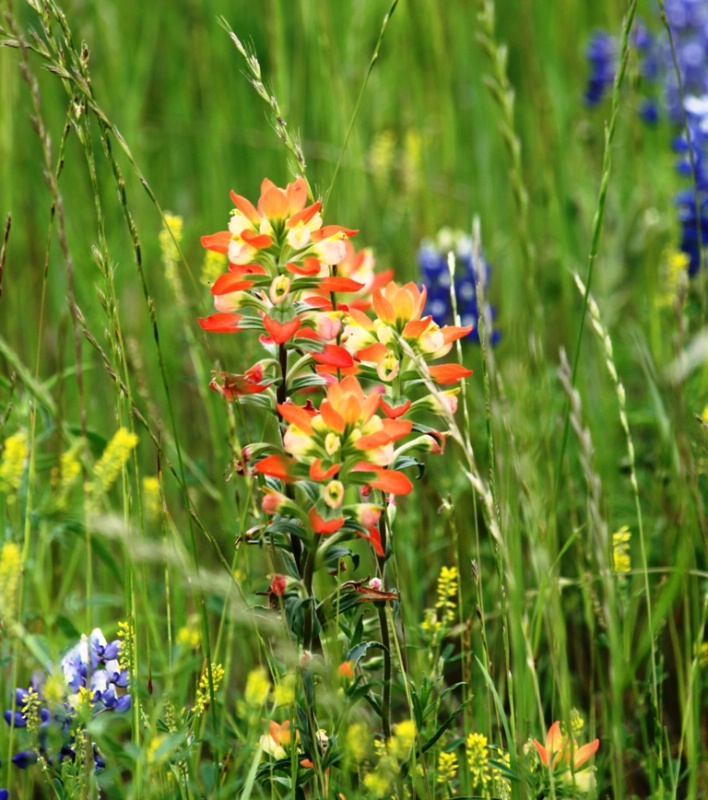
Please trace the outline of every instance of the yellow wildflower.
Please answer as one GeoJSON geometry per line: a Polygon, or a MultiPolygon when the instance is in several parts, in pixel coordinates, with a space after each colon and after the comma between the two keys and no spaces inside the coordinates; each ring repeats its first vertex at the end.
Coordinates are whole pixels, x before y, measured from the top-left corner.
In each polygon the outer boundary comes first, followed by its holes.
{"type": "Polygon", "coordinates": [[[26,722],[26,728],[32,735],[38,732],[40,724],[40,707],[41,705],[38,693],[31,685],[23,699],[22,706],[20,710],[23,717],[26,722]]]}
{"type": "Polygon", "coordinates": [[[153,520],[159,519],[162,509],[159,478],[156,476],[148,476],[143,478],[142,484],[143,488],[143,497],[146,519],[153,520]]]}
{"type": "Polygon", "coordinates": [[[437,773],[437,782],[440,784],[449,784],[455,779],[458,769],[458,760],[455,753],[440,752],[438,758],[437,773]]]}
{"type": "Polygon", "coordinates": [[[390,791],[391,783],[391,777],[382,770],[377,770],[364,776],[364,785],[374,798],[382,798],[387,797],[390,791]]]}
{"type": "Polygon", "coordinates": [[[417,732],[414,720],[405,720],[394,727],[394,734],[391,738],[388,745],[389,753],[395,758],[401,760],[406,758],[415,742],[417,732]]]}
{"type": "Polygon", "coordinates": [[[251,671],[248,675],[244,695],[245,701],[248,706],[255,707],[260,707],[267,701],[271,686],[268,676],[265,670],[259,667],[251,671]]]}
{"type": "Polygon", "coordinates": [[[223,273],[227,266],[228,262],[226,255],[209,250],[206,250],[204,260],[200,277],[200,281],[203,285],[210,286],[215,282],[219,275],[223,273]]]}
{"type": "Polygon", "coordinates": [[[572,708],[570,714],[570,725],[572,733],[575,735],[581,734],[585,725],[585,721],[580,712],[576,708],[572,708]]]}
{"type": "Polygon", "coordinates": [[[83,441],[78,441],[67,451],[60,456],[59,465],[52,470],[51,477],[51,482],[55,492],[53,499],[53,504],[56,509],[61,510],[65,510],[67,505],[69,494],[81,473],[81,464],[78,457],[78,452],[83,445],[83,441]]]}
{"type": "Polygon", "coordinates": [[[355,765],[361,762],[366,758],[368,750],[369,732],[366,726],[361,723],[354,723],[348,727],[345,737],[345,750],[348,760],[355,765]]]}
{"type": "Polygon", "coordinates": [[[296,680],[294,674],[287,674],[274,686],[274,702],[276,706],[290,706],[295,702],[296,696],[296,680]]]}
{"type": "Polygon", "coordinates": [[[174,215],[166,211],[162,229],[159,236],[161,250],[164,262],[177,262],[180,258],[180,254],[178,246],[181,242],[183,237],[183,220],[181,216],[174,215]]]}
{"type": "Polygon", "coordinates": [[[683,286],[688,283],[688,276],[689,256],[678,250],[671,250],[665,255],[660,272],[660,280],[663,288],[656,298],[656,303],[659,308],[671,307],[683,286]]]}
{"type": "Polygon", "coordinates": [[[146,757],[147,763],[153,765],[162,763],[167,758],[168,752],[163,752],[158,758],[158,751],[161,745],[163,744],[167,737],[165,734],[156,734],[151,740],[147,748],[146,757]]]}
{"type": "Polygon", "coordinates": [[[95,494],[108,492],[115,482],[118,476],[126,464],[132,451],[138,445],[138,436],[121,427],[116,433],[105,449],[94,470],[94,479],[92,487],[95,494]]]}
{"type": "Polygon", "coordinates": [[[117,636],[121,643],[118,657],[119,665],[119,669],[127,671],[132,674],[134,661],[135,643],[134,627],[127,621],[119,621],[118,626],[117,636]]]}
{"type": "Polygon", "coordinates": [[[7,495],[7,502],[12,504],[15,500],[15,496],[21,484],[28,455],[28,444],[27,435],[21,431],[6,439],[0,467],[0,491],[7,495]]]}
{"type": "Polygon", "coordinates": [[[442,566],[437,583],[437,594],[438,600],[436,604],[436,609],[442,609],[443,613],[443,624],[449,624],[454,621],[456,606],[455,597],[456,599],[458,588],[458,572],[456,567],[450,567],[442,566]]]}
{"type": "Polygon", "coordinates": [[[15,618],[17,606],[17,594],[22,563],[20,547],[12,542],[5,542],[0,551],[0,619],[5,625],[9,625],[15,618]]]}
{"type": "Polygon", "coordinates": [[[620,530],[613,534],[613,568],[616,573],[621,574],[625,574],[631,572],[631,561],[629,545],[631,538],[631,533],[628,526],[624,525],[620,530]]]}
{"type": "MultiPolygon", "coordinates": [[[[192,708],[192,712],[197,716],[201,716],[209,706],[210,701],[209,672],[206,668],[200,677],[195,704],[192,708]]],[[[223,666],[220,664],[212,663],[211,667],[213,690],[215,695],[225,673],[223,666]]]]}
{"type": "Polygon", "coordinates": [[[488,750],[488,740],[483,734],[475,733],[471,733],[466,740],[467,760],[472,780],[472,785],[484,791],[489,781],[488,768],[489,755],[488,750]]]}
{"type": "Polygon", "coordinates": [[[390,184],[390,176],[394,166],[396,154],[396,137],[392,130],[386,130],[381,132],[375,137],[370,149],[368,160],[374,180],[377,184],[382,186],[390,184]]]}
{"type": "Polygon", "coordinates": [[[199,625],[197,616],[191,616],[186,625],[181,627],[177,633],[176,640],[177,644],[181,645],[193,650],[198,648],[201,641],[201,637],[199,625]]]}

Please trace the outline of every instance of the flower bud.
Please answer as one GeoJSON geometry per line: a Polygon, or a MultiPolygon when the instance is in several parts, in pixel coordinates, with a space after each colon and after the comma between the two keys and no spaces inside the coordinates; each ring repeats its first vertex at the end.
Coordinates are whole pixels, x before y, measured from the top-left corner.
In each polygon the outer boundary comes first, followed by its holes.
{"type": "Polygon", "coordinates": [[[269,294],[271,302],[275,305],[280,303],[288,297],[291,284],[291,280],[284,275],[280,275],[273,280],[270,287],[269,294]]]}
{"type": "Polygon", "coordinates": [[[328,507],[335,510],[341,506],[344,496],[344,486],[340,480],[332,480],[326,487],[324,493],[324,500],[328,507]]]}

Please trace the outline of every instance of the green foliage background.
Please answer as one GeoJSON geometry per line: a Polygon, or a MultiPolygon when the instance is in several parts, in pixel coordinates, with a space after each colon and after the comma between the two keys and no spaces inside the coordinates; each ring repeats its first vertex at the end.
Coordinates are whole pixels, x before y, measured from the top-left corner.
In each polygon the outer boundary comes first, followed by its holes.
{"type": "MultiPolygon", "coordinates": [[[[414,495],[400,504],[397,522],[397,578],[409,627],[432,600],[438,567],[460,557],[464,607],[471,612],[478,601],[469,562],[478,561],[499,690],[515,696],[519,741],[542,734],[529,659],[540,677],[539,702],[553,720],[578,705],[607,737],[598,781],[621,796],[682,785],[706,787],[705,697],[695,680],[694,649],[705,623],[706,559],[704,431],[694,417],[706,406],[704,366],[677,385],[667,383],[664,370],[705,322],[705,294],[696,286],[680,314],[658,307],[664,251],[678,242],[672,195],[682,185],[674,170],[668,123],[647,130],[637,116],[641,80],[633,53],[623,89],[602,242],[592,289],[615,346],[613,359],[626,389],[650,572],[642,571],[625,441],[602,347],[589,327],[585,334],[577,383],[594,446],[602,514],[610,533],[626,523],[633,531],[633,573],[627,585],[604,598],[578,443],[572,432],[562,471],[558,471],[566,398],[556,378],[560,347],[573,354],[583,305],[571,274],[585,275],[601,175],[607,105],[591,112],[583,107],[586,43],[597,25],[619,34],[622,6],[614,2],[501,0],[496,4],[496,41],[508,47],[508,76],[515,93],[514,119],[529,202],[529,235],[535,258],[529,276],[500,114],[485,82],[494,68],[477,40],[479,4],[466,0],[402,0],[390,21],[326,210],[326,220],[359,229],[356,246],[374,246],[380,267],[393,267],[399,280],[416,279],[418,242],[444,225],[469,230],[478,216],[487,259],[493,266],[490,292],[504,337],[494,353],[500,381],[491,387],[496,486],[506,550],[501,560],[508,589],[502,601],[495,550],[461,471],[456,447],[430,464],[414,495]],[[623,606],[621,638],[609,645],[594,620],[597,603],[623,606]],[[655,729],[649,708],[652,642],[667,712],[655,729]],[[614,697],[602,676],[607,659],[623,672],[614,697]],[[511,687],[504,673],[505,637],[511,641],[511,687]],[[653,628],[647,625],[645,586],[654,604],[653,628]],[[661,742],[665,763],[646,766],[661,742]],[[672,764],[681,740],[685,761],[672,764]],[[453,509],[437,512],[446,497],[453,509]],[[381,164],[382,141],[391,145],[381,164]]],[[[190,356],[193,339],[207,371],[217,362],[235,372],[249,365],[250,348],[240,336],[203,338],[195,321],[210,308],[209,292],[198,280],[203,256],[199,236],[224,228],[232,190],[255,200],[264,176],[283,186],[292,176],[285,151],[269,126],[266,107],[241,74],[245,65],[217,19],[223,15],[243,42],[252,43],[290,129],[301,136],[310,182],[321,194],[328,190],[388,4],[379,0],[301,0],[128,2],[68,0],[63,4],[77,43],[86,42],[95,100],[124,138],[160,206],[184,217],[186,309],[178,304],[164,276],[159,244],[160,214],[115,141],[156,317],[193,502],[202,521],[229,560],[248,517],[241,484],[224,480],[231,461],[228,415],[216,395],[206,395],[190,356]]],[[[99,354],[82,338],[83,401],[79,396],[65,264],[54,235],[45,266],[51,199],[44,178],[41,144],[32,129],[32,99],[18,68],[18,49],[2,48],[0,52],[0,213],[13,215],[0,299],[0,337],[17,356],[0,358],[0,374],[8,380],[19,362],[32,370],[40,351],[38,378],[56,400],[61,418],[79,431],[81,401],[96,455],[118,426],[116,409],[124,406],[99,354]],[[47,303],[41,341],[37,307],[44,268],[47,272],[47,303]]],[[[117,302],[134,394],[153,431],[169,440],[169,417],[150,320],[110,165],[99,156],[97,170],[117,302]]],[[[94,337],[110,351],[99,292],[106,289],[91,251],[98,241],[95,204],[83,149],[72,129],[59,182],[74,270],[76,300],[94,337]]],[[[68,97],[60,79],[29,54],[56,157],[67,115],[68,97]]],[[[469,346],[464,357],[476,371],[469,383],[472,439],[483,477],[491,468],[480,351],[469,346]]],[[[118,617],[120,596],[110,554],[95,567],[118,617]]],[[[61,448],[48,421],[39,473],[46,477],[61,448]]],[[[167,478],[166,493],[178,527],[188,538],[177,486],[167,478]]],[[[256,555],[247,561],[251,589],[266,589],[265,567],[256,555]]],[[[144,435],[138,460],[145,475],[155,473],[156,451],[144,435]]],[[[16,0],[12,12],[23,30],[38,26],[35,11],[16,0]]],[[[16,404],[5,433],[21,422],[22,404],[3,382],[0,402],[16,404]]],[[[213,549],[199,540],[204,566],[219,568],[213,549]]],[[[57,636],[48,597],[46,637],[57,636]]],[[[475,709],[474,719],[490,722],[489,706],[475,709]]],[[[259,422],[247,418],[251,439],[260,437],[259,422]]],[[[473,649],[479,653],[478,622],[472,621],[473,649]]],[[[186,589],[177,619],[189,613],[186,589]]],[[[95,151],[102,151],[96,124],[92,124],[95,151]]],[[[159,569],[145,585],[159,586],[159,569]]],[[[475,692],[487,692],[478,673],[475,692]]]]}

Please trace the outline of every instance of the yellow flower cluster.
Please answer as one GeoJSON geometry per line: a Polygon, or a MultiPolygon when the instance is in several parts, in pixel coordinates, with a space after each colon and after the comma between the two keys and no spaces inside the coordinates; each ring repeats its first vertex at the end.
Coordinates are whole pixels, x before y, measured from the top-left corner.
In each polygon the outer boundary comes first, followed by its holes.
{"type": "Polygon", "coordinates": [[[52,470],[51,477],[51,482],[55,492],[53,499],[53,504],[56,509],[61,510],[65,510],[68,502],[69,494],[81,473],[81,464],[78,456],[78,452],[82,445],[80,441],[76,443],[67,451],[60,456],[59,465],[52,470]]]}
{"type": "Polygon", "coordinates": [[[149,476],[143,478],[142,484],[143,488],[143,499],[146,517],[150,520],[155,520],[159,518],[162,508],[160,492],[160,484],[157,476],[149,476]]]}
{"type": "Polygon", "coordinates": [[[166,211],[162,230],[159,235],[160,245],[164,263],[179,261],[180,255],[178,246],[181,242],[183,237],[183,220],[181,216],[175,215],[166,211]]]}
{"type": "Polygon", "coordinates": [[[274,702],[276,706],[290,706],[295,702],[296,696],[296,679],[294,674],[287,674],[274,686],[274,702]]]}
{"type": "MultiPolygon", "coordinates": [[[[197,717],[202,715],[210,705],[209,675],[208,670],[205,669],[199,680],[195,705],[192,707],[192,711],[197,717]]],[[[212,663],[211,668],[214,695],[215,694],[225,674],[224,667],[220,664],[212,663]]]]}
{"type": "Polygon", "coordinates": [[[20,547],[12,542],[5,542],[0,551],[0,621],[7,627],[15,618],[17,607],[17,593],[21,569],[21,554],[20,547]]]}
{"type": "Polygon", "coordinates": [[[472,785],[483,792],[485,791],[489,783],[488,764],[489,759],[488,744],[488,740],[483,734],[475,733],[471,733],[466,740],[467,760],[472,780],[472,785]]]}
{"type": "Polygon", "coordinates": [[[437,774],[437,783],[445,785],[450,784],[456,777],[458,770],[458,760],[455,752],[440,752],[438,757],[437,774]]]}
{"type": "Polygon", "coordinates": [[[94,494],[105,493],[109,491],[127,462],[132,451],[138,445],[138,438],[136,434],[130,432],[125,428],[121,427],[116,433],[105,449],[94,470],[94,480],[92,486],[94,494]]]}
{"type": "Polygon", "coordinates": [[[21,484],[28,453],[28,444],[27,435],[21,431],[6,439],[0,467],[0,491],[7,495],[7,503],[13,503],[17,492],[21,484]]]}
{"type": "Polygon", "coordinates": [[[204,285],[211,286],[224,271],[227,265],[228,261],[227,257],[223,254],[208,250],[205,253],[204,260],[200,277],[200,282],[204,285]]]}
{"type": "Polygon", "coordinates": [[[134,654],[135,650],[134,633],[134,627],[127,621],[120,621],[118,624],[117,636],[121,644],[118,658],[120,670],[125,670],[132,675],[134,664],[134,654]]]}
{"type": "Polygon", "coordinates": [[[616,573],[621,574],[625,574],[631,572],[631,561],[629,543],[631,539],[631,533],[628,526],[624,525],[620,530],[613,534],[613,568],[616,573]]]}
{"type": "Polygon", "coordinates": [[[197,617],[190,617],[186,625],[181,627],[178,632],[176,638],[176,643],[192,650],[199,648],[201,640],[201,636],[197,617]]]}
{"type": "Polygon", "coordinates": [[[246,704],[254,708],[258,708],[266,703],[272,685],[266,672],[263,668],[257,668],[249,673],[244,694],[246,704]]]}
{"type": "Polygon", "coordinates": [[[656,303],[659,308],[666,308],[672,306],[680,291],[688,282],[688,276],[689,256],[678,250],[671,250],[665,256],[661,269],[660,277],[662,288],[656,299],[656,303]]]}
{"type": "Polygon", "coordinates": [[[369,730],[363,723],[353,723],[348,727],[345,737],[345,751],[349,762],[353,764],[358,764],[365,760],[368,754],[369,730]]]}
{"type": "Polygon", "coordinates": [[[454,621],[456,606],[455,601],[458,589],[458,572],[456,567],[450,567],[442,566],[437,583],[437,590],[438,600],[436,604],[436,609],[442,609],[443,613],[443,624],[449,624],[454,621]]]}
{"type": "Polygon", "coordinates": [[[22,715],[26,722],[26,727],[29,733],[34,735],[38,732],[40,724],[40,702],[39,695],[31,686],[23,700],[21,711],[22,715]]]}
{"type": "Polygon", "coordinates": [[[456,567],[442,566],[437,581],[437,600],[435,608],[429,608],[425,610],[422,628],[425,633],[429,634],[435,643],[443,630],[447,630],[454,621],[457,606],[456,602],[459,576],[456,567]]]}

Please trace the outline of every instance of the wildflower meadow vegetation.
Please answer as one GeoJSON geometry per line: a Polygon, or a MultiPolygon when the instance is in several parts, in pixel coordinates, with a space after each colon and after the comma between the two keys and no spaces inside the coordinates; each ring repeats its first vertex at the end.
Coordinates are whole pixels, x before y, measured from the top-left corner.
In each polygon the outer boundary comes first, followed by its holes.
{"type": "Polygon", "coordinates": [[[708,787],[708,0],[365,2],[198,0],[137,4],[111,0],[0,0],[0,711],[0,800],[39,798],[483,798],[707,798],[708,787]]]}

